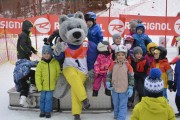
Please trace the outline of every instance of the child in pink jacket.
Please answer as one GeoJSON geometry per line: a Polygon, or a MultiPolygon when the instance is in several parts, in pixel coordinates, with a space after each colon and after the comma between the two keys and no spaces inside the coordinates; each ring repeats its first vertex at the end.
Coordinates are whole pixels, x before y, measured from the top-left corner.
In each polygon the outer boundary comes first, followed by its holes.
{"type": "Polygon", "coordinates": [[[111,48],[108,41],[103,41],[98,44],[97,48],[99,52],[99,54],[94,65],[94,71],[95,77],[93,85],[93,95],[91,96],[98,96],[98,92],[101,86],[101,82],[103,81],[105,90],[105,94],[109,96],[111,96],[111,91],[106,88],[106,82],[107,72],[113,60],[112,59],[111,48]]]}

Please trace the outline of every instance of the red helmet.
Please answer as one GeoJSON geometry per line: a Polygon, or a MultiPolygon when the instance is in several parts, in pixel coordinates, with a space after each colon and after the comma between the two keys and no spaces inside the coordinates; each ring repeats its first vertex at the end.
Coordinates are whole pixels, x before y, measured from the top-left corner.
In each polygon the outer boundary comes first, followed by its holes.
{"type": "Polygon", "coordinates": [[[126,35],[124,39],[124,41],[128,41],[133,42],[134,40],[134,38],[130,35],[126,35]]]}

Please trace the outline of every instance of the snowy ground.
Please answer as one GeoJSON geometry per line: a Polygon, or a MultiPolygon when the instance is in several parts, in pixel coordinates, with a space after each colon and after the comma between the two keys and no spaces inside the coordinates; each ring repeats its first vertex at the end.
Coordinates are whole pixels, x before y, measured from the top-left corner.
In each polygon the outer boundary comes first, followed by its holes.
{"type": "MultiPolygon", "coordinates": [[[[9,100],[9,96],[7,92],[8,90],[14,86],[12,74],[13,73],[14,65],[13,65],[8,62],[0,66],[0,76],[2,76],[0,87],[0,97],[1,95],[0,104],[1,102],[0,111],[0,116],[1,120],[39,120],[40,118],[38,117],[40,112],[28,111],[8,110],[9,100]]],[[[82,120],[113,120],[113,114],[112,112],[110,113],[91,114],[85,114],[87,113],[82,114],[82,120]]],[[[56,120],[72,120],[73,118],[70,112],[66,113],[64,113],[54,112],[51,119],[56,120]]],[[[177,108],[176,108],[174,100],[175,98],[175,94],[174,92],[170,93],[168,91],[169,102],[172,107],[173,107],[175,113],[176,111],[177,113],[177,108]]],[[[170,47],[168,45],[168,59],[171,60],[176,54],[176,48],[170,47]]],[[[128,111],[127,120],[129,120],[130,116],[132,111],[128,111]]],[[[41,117],[41,120],[46,119],[41,117]]],[[[179,119],[176,120],[180,120],[180,117],[179,119]]],[[[172,67],[174,67],[173,65],[172,67]]]]}

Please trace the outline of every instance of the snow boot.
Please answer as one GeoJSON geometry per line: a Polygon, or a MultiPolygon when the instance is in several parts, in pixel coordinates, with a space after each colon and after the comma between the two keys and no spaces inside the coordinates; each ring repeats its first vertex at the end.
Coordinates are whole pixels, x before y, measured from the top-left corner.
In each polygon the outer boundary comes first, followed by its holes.
{"type": "Polygon", "coordinates": [[[93,92],[92,96],[96,96],[94,97],[98,96],[98,91],[97,90],[93,90],[93,92]]]}
{"type": "Polygon", "coordinates": [[[25,96],[21,96],[20,99],[19,104],[23,107],[29,107],[29,105],[27,101],[27,97],[25,96]]]}
{"type": "Polygon", "coordinates": [[[75,114],[74,116],[74,120],[81,120],[80,115],[79,114],[75,114]]]}
{"type": "Polygon", "coordinates": [[[51,118],[51,114],[52,113],[49,112],[45,113],[46,118],[51,118]]]}
{"type": "Polygon", "coordinates": [[[45,113],[43,112],[41,112],[39,116],[40,117],[45,117],[45,113]]]}
{"type": "Polygon", "coordinates": [[[106,88],[105,90],[105,94],[108,96],[111,96],[111,91],[106,88]]]}
{"type": "Polygon", "coordinates": [[[89,100],[86,98],[86,99],[82,101],[83,105],[84,110],[85,109],[88,109],[90,106],[89,100]]]}
{"type": "Polygon", "coordinates": [[[29,89],[29,93],[37,93],[38,91],[35,85],[34,84],[30,84],[29,89]]]}

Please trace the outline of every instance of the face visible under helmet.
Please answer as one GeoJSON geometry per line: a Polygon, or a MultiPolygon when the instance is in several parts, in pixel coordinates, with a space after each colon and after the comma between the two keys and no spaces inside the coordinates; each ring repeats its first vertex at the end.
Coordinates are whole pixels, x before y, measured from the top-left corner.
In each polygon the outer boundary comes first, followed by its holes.
{"type": "Polygon", "coordinates": [[[96,19],[96,14],[93,12],[90,12],[86,13],[84,17],[86,21],[95,21],[96,19]]]}
{"type": "Polygon", "coordinates": [[[156,43],[152,42],[148,44],[147,47],[148,54],[151,54],[150,48],[154,48],[158,46],[156,43]]]}
{"type": "Polygon", "coordinates": [[[166,58],[167,52],[166,48],[161,46],[157,46],[156,48],[155,46],[155,50],[159,50],[160,51],[159,60],[161,60],[165,58],[166,58]]]}

